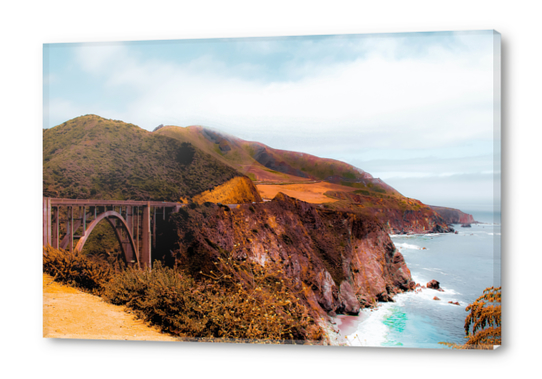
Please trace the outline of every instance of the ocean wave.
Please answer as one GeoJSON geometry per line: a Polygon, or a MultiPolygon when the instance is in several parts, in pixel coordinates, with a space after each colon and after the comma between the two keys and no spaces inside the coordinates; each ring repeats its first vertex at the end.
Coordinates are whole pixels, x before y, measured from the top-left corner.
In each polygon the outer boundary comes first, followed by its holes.
{"type": "Polygon", "coordinates": [[[395,243],[395,246],[401,250],[401,249],[420,250],[428,250],[427,248],[412,244],[404,243],[395,243]]]}
{"type": "Polygon", "coordinates": [[[421,233],[417,234],[389,234],[390,238],[410,238],[425,237],[430,236],[428,237],[441,236],[446,234],[448,233],[421,233]]]}
{"type": "Polygon", "coordinates": [[[379,306],[378,308],[371,310],[366,309],[362,311],[367,318],[359,324],[356,331],[343,337],[345,343],[350,346],[383,346],[387,341],[386,337],[389,332],[389,328],[384,323],[385,318],[390,315],[390,302],[379,306]]]}
{"type": "Polygon", "coordinates": [[[448,275],[447,273],[439,269],[435,268],[421,268],[424,270],[438,273],[444,275],[448,275]]]}
{"type": "Polygon", "coordinates": [[[452,289],[444,287],[441,287],[444,292],[432,289],[426,288],[422,289],[418,289],[418,291],[408,292],[400,295],[401,297],[397,296],[396,302],[398,306],[403,306],[407,302],[415,302],[419,301],[426,302],[432,302],[435,306],[450,305],[457,305],[448,303],[448,301],[458,301],[462,305],[466,306],[467,304],[459,301],[457,297],[460,293],[452,289]],[[433,300],[435,296],[441,300],[433,300]]]}
{"type": "Polygon", "coordinates": [[[404,344],[392,340],[397,331],[401,332],[400,328],[404,326],[404,321],[405,317],[404,310],[406,305],[412,306],[417,303],[431,304],[431,306],[440,307],[459,307],[455,304],[449,303],[449,301],[458,302],[459,306],[466,307],[468,304],[457,299],[458,292],[450,288],[442,287],[444,293],[433,289],[422,289],[418,292],[412,291],[399,294],[393,297],[395,302],[391,303],[380,303],[376,309],[365,309],[361,311],[363,319],[357,326],[356,330],[348,334],[340,333],[339,342],[351,346],[372,346],[376,347],[385,346],[400,346],[404,344]],[[436,295],[441,300],[433,300],[436,295]]]}

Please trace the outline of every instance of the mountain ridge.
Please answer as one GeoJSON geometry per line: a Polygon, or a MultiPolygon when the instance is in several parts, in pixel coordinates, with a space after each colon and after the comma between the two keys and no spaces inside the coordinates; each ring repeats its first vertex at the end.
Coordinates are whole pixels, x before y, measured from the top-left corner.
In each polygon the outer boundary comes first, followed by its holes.
{"type": "Polygon", "coordinates": [[[428,206],[419,200],[407,198],[383,181],[367,172],[348,163],[300,152],[272,148],[260,142],[248,141],[201,126],[180,127],[169,125],[161,125],[150,132],[135,125],[116,120],[109,120],[96,115],[84,115],[43,131],[43,194],[48,197],[123,199],[233,203],[262,202],[262,185],[276,184],[266,196],[271,198],[282,191],[281,185],[296,183],[302,189],[295,194],[301,200],[309,200],[318,182],[331,183],[338,187],[321,186],[317,203],[329,209],[353,212],[376,217],[392,233],[424,233],[432,231],[447,232],[454,231],[449,225],[460,220],[473,220],[470,215],[443,207],[428,206]]]}
{"type": "Polygon", "coordinates": [[[327,203],[321,197],[328,197],[331,204],[324,204],[330,209],[353,212],[373,216],[380,220],[391,233],[425,233],[433,231],[442,232],[450,232],[454,230],[449,225],[451,219],[445,217],[449,212],[439,212],[418,200],[408,198],[379,178],[375,178],[369,173],[348,163],[328,158],[322,158],[306,153],[272,148],[260,142],[248,141],[201,126],[180,127],[169,125],[156,130],[156,133],[166,135],[184,142],[191,142],[248,176],[254,181],[262,194],[266,191],[268,199],[279,192],[290,193],[291,197],[295,193],[286,189],[274,188],[275,193],[269,193],[269,184],[305,186],[307,196],[299,196],[299,191],[295,192],[299,199],[309,201],[318,197],[311,196],[318,181],[335,184],[352,190],[333,190],[320,193],[318,203],[327,203]]]}
{"type": "Polygon", "coordinates": [[[70,120],[53,128],[45,130],[43,134],[43,194],[48,197],[117,199],[179,201],[182,196],[193,196],[222,184],[237,176],[245,176],[233,168],[218,161],[191,144],[149,132],[134,125],[120,121],[106,119],[96,115],[85,115],[70,120]]]}

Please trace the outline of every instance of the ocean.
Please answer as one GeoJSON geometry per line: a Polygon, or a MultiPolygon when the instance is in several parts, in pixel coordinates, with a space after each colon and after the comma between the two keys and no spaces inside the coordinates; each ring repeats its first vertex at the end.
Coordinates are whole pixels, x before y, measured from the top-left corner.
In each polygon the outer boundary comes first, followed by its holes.
{"type": "Polygon", "coordinates": [[[391,235],[393,242],[403,255],[415,282],[424,285],[433,279],[437,280],[444,292],[428,289],[396,295],[393,302],[379,304],[378,308],[373,310],[365,309],[357,316],[338,316],[334,319],[340,331],[340,339],[350,346],[402,347],[419,348],[448,348],[438,342],[448,342],[461,344],[465,342],[464,320],[468,313],[465,308],[480,296],[485,288],[500,285],[501,262],[500,258],[501,234],[500,216],[487,212],[469,212],[480,224],[474,224],[469,228],[453,225],[458,234],[391,235]],[[459,302],[459,306],[447,302],[459,302]],[[435,296],[441,300],[433,300],[435,296]]]}

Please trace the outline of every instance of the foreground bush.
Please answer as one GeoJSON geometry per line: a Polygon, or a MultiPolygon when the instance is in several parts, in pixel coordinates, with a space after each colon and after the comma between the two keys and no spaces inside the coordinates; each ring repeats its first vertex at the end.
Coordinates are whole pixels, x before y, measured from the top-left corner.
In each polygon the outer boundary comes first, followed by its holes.
{"type": "Polygon", "coordinates": [[[289,290],[281,279],[270,274],[258,266],[247,263],[243,265],[223,260],[222,267],[218,273],[211,273],[208,279],[196,283],[192,277],[157,263],[151,272],[129,269],[118,275],[105,285],[104,297],[114,304],[125,305],[131,308],[142,318],[160,327],[165,331],[175,335],[207,339],[237,339],[267,342],[314,340],[323,339],[322,329],[312,319],[307,310],[289,290]],[[252,285],[235,280],[231,270],[238,269],[252,285]]]}
{"type": "Polygon", "coordinates": [[[48,246],[43,248],[43,270],[60,282],[77,287],[98,295],[102,293],[104,283],[111,279],[114,272],[107,263],[98,260],[94,260],[83,254],[76,251],[72,252],[61,249],[55,249],[48,246]]]}
{"type": "Polygon", "coordinates": [[[442,343],[456,349],[474,349],[493,350],[494,346],[501,345],[501,287],[491,287],[485,289],[482,295],[465,309],[470,312],[465,320],[466,343],[462,345],[447,343],[442,343]]]}
{"type": "Polygon", "coordinates": [[[483,295],[478,298],[475,302],[465,309],[470,312],[465,321],[465,330],[468,339],[465,345],[469,347],[475,347],[493,349],[493,345],[501,345],[501,287],[496,288],[492,287],[485,289],[483,295]]]}
{"type": "Polygon", "coordinates": [[[216,270],[200,274],[204,278],[197,281],[191,276],[178,269],[166,268],[158,261],[152,271],[130,268],[120,271],[115,271],[83,254],[49,248],[44,248],[44,271],[61,281],[100,295],[106,300],[117,305],[124,305],[133,310],[140,318],[160,327],[163,331],[182,337],[209,340],[224,340],[260,342],[293,342],[322,341],[324,334],[322,330],[299,299],[294,284],[285,277],[278,265],[268,262],[265,268],[257,264],[236,261],[220,257],[215,264],[216,270]]]}

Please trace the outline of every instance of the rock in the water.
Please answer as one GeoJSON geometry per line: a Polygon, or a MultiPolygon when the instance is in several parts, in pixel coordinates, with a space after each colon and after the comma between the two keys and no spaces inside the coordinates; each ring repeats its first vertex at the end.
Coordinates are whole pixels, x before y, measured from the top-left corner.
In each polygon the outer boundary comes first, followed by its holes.
{"type": "Polygon", "coordinates": [[[435,300],[442,300],[436,296],[432,299],[435,300]]]}
{"type": "Polygon", "coordinates": [[[456,305],[460,305],[459,302],[455,301],[457,302],[449,301],[448,303],[456,305]]]}
{"type": "Polygon", "coordinates": [[[461,227],[469,227],[470,229],[471,225],[470,223],[466,224],[462,224],[461,227]]]}
{"type": "Polygon", "coordinates": [[[432,289],[439,290],[440,288],[440,283],[434,279],[432,280],[426,284],[426,287],[432,289]]]}

